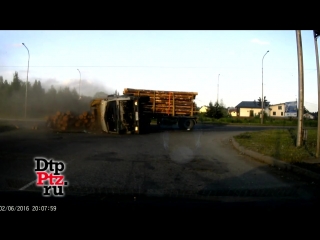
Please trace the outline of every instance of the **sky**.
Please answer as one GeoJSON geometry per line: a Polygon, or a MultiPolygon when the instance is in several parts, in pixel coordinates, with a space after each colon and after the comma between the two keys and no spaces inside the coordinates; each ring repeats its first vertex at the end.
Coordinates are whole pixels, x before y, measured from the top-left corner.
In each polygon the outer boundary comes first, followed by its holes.
{"type": "MultiPolygon", "coordinates": [[[[242,101],[253,101],[262,96],[262,80],[263,82],[263,94],[271,104],[275,104],[293,101],[299,98],[298,87],[298,68],[296,30],[256,31],[217,31],[213,30],[193,31],[180,30],[112,31],[107,30],[101,31],[10,31],[0,31],[0,76],[11,83],[15,70],[22,81],[29,80],[32,84],[36,80],[40,80],[43,87],[48,90],[51,85],[57,89],[61,87],[75,88],[82,95],[92,96],[97,92],[106,92],[110,94],[116,90],[121,93],[126,88],[198,92],[195,102],[199,106],[208,105],[210,101],[216,102],[218,97],[226,107],[234,107],[242,101]],[[28,72],[28,50],[30,55],[28,72]]],[[[313,30],[301,30],[302,41],[304,76],[304,104],[309,111],[316,112],[318,108],[316,59],[313,34],[313,30]]]]}

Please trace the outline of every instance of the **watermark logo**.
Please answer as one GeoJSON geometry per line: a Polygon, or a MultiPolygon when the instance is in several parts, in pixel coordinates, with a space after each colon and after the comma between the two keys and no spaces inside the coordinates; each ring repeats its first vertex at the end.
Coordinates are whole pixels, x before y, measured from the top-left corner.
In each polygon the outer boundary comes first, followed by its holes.
{"type": "Polygon", "coordinates": [[[68,185],[68,181],[65,181],[65,176],[63,175],[62,174],[65,169],[65,163],[62,161],[56,161],[52,159],[49,160],[43,157],[36,157],[35,159],[34,157],[35,165],[35,172],[37,176],[37,179],[36,186],[41,187],[43,187],[43,196],[64,196],[64,187],[68,185]]]}

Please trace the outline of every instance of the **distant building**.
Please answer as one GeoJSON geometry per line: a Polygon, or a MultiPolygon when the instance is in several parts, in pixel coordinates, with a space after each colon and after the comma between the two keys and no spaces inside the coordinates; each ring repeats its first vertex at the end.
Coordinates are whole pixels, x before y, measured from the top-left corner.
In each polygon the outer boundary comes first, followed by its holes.
{"type": "Polygon", "coordinates": [[[206,106],[202,106],[199,111],[201,113],[206,113],[208,109],[208,107],[206,106]]]}
{"type": "MultiPolygon", "coordinates": [[[[253,117],[260,114],[261,112],[261,106],[259,106],[257,101],[243,101],[236,106],[237,112],[237,116],[242,117],[253,117]]],[[[270,102],[266,102],[265,105],[266,105],[264,110],[269,116],[269,106],[270,102]]]]}
{"type": "Polygon", "coordinates": [[[269,106],[270,112],[270,116],[273,117],[285,117],[285,103],[281,103],[277,104],[273,104],[269,106]]]}
{"type": "Polygon", "coordinates": [[[236,117],[237,115],[237,109],[235,108],[228,108],[228,115],[229,113],[232,117],[236,117]]]}
{"type": "Polygon", "coordinates": [[[309,119],[314,119],[315,118],[312,114],[308,113],[306,113],[302,116],[304,116],[304,118],[309,119]]]}

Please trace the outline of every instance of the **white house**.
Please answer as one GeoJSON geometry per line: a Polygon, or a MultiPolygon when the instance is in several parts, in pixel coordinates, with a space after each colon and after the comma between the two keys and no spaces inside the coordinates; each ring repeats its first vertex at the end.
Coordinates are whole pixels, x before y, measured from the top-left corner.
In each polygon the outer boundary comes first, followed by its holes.
{"type": "MultiPolygon", "coordinates": [[[[258,105],[258,102],[254,101],[243,101],[236,106],[237,112],[237,116],[242,117],[253,117],[260,114],[261,112],[261,106],[258,105]]],[[[269,108],[269,102],[266,102],[265,105],[266,105],[264,110],[269,116],[268,112],[269,114],[268,106],[269,108]]]]}
{"type": "Polygon", "coordinates": [[[310,119],[314,119],[314,116],[313,115],[309,113],[305,113],[304,116],[304,118],[310,119]]]}
{"type": "Polygon", "coordinates": [[[199,111],[201,113],[203,113],[207,112],[208,108],[207,106],[202,106],[199,111]]]}
{"type": "Polygon", "coordinates": [[[235,108],[228,108],[228,112],[232,117],[236,117],[237,115],[237,109],[235,108]]]}
{"type": "Polygon", "coordinates": [[[273,104],[269,106],[270,110],[270,116],[273,117],[285,117],[285,103],[281,103],[277,104],[273,104]]]}

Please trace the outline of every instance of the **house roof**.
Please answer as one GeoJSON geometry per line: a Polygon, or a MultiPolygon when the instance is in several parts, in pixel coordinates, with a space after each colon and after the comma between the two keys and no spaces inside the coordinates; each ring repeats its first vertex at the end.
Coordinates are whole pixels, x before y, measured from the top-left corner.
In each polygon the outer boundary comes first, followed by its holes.
{"type": "Polygon", "coordinates": [[[304,116],[313,116],[314,118],[314,114],[310,113],[305,113],[304,116]]]}
{"type": "Polygon", "coordinates": [[[286,103],[277,103],[279,104],[273,104],[269,106],[273,106],[282,105],[286,103]]]}
{"type": "Polygon", "coordinates": [[[231,107],[227,109],[229,113],[230,112],[236,111],[238,110],[234,107],[231,107]]]}
{"type": "MultiPolygon", "coordinates": [[[[243,101],[237,105],[236,108],[260,108],[262,107],[258,105],[258,101],[243,101]]],[[[270,103],[271,102],[266,102],[266,107],[268,107],[270,103]]]]}

